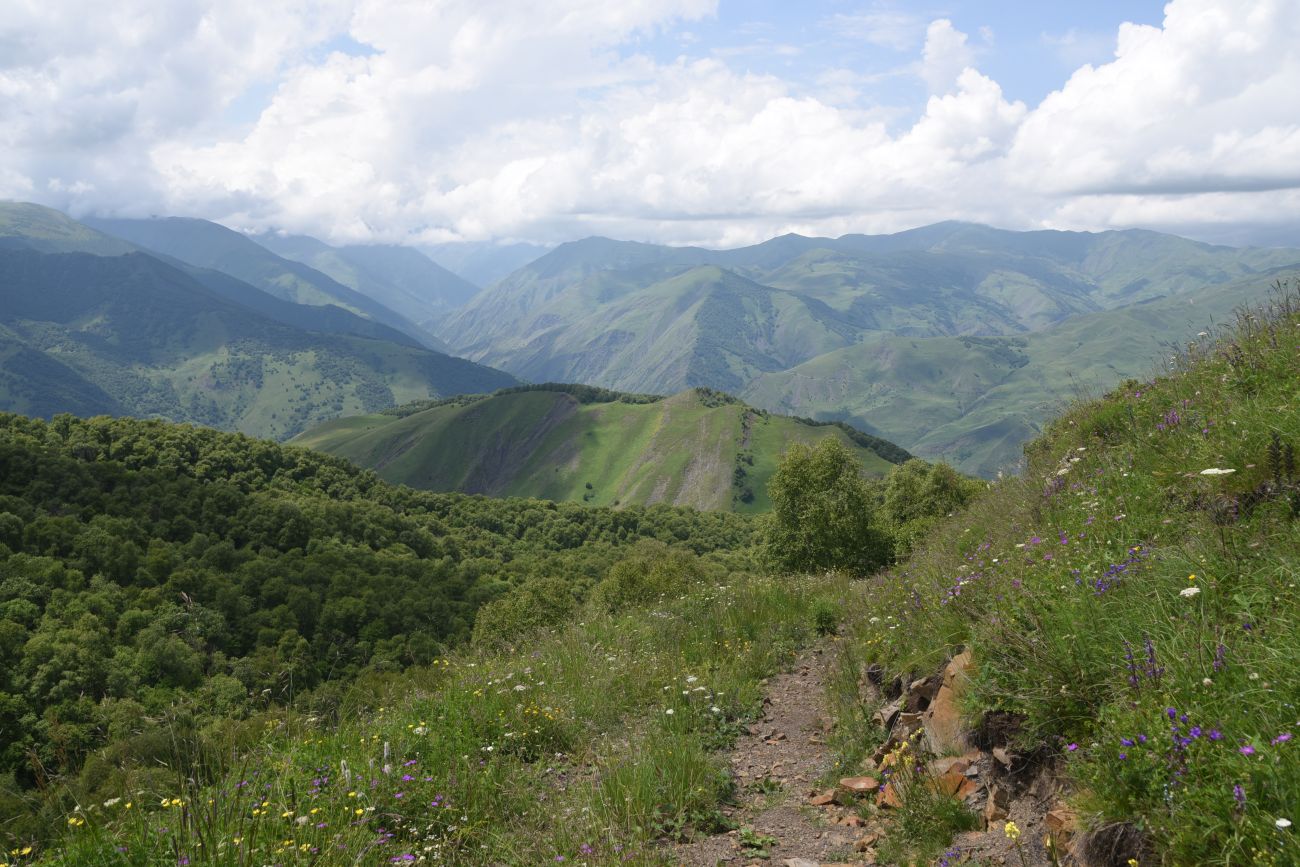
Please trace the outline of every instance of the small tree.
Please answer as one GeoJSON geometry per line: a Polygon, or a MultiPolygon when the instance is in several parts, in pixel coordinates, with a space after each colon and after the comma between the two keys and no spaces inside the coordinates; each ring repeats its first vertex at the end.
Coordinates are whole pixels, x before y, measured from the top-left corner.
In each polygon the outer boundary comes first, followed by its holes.
{"type": "Polygon", "coordinates": [[[893,470],[886,480],[882,511],[883,517],[895,536],[897,555],[902,556],[909,552],[937,523],[952,513],[963,508],[984,485],[977,480],[964,477],[946,463],[931,464],[919,459],[912,459],[893,470]]]}
{"type": "Polygon", "coordinates": [[[892,549],[888,535],[876,526],[874,501],[871,488],[854,456],[837,437],[828,436],[813,448],[797,443],[789,449],[767,487],[774,508],[767,520],[764,543],[767,558],[775,567],[788,571],[842,570],[863,576],[886,564],[892,549]]]}

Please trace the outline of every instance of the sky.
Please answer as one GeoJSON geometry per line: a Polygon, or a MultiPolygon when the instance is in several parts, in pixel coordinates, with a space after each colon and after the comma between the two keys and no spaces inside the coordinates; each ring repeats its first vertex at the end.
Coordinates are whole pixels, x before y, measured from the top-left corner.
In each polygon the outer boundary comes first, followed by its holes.
{"type": "Polygon", "coordinates": [[[652,242],[732,247],[790,232],[812,235],[891,232],[950,218],[1016,229],[1151,227],[1228,243],[1300,244],[1300,3],[1295,0],[1093,0],[1083,3],[976,0],[546,0],[125,0],[112,4],[71,0],[6,0],[0,30],[0,199],[35,201],[79,215],[204,217],[247,231],[275,229],[311,234],[336,243],[559,242],[596,234],[652,242]]]}

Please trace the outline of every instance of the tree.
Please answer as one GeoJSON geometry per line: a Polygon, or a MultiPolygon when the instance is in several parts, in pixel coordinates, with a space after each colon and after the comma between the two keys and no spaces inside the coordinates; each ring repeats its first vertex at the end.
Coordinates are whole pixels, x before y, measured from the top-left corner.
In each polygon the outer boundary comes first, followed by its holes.
{"type": "Polygon", "coordinates": [[[893,470],[886,481],[882,512],[894,535],[896,553],[901,556],[909,552],[934,525],[952,513],[964,507],[984,485],[977,480],[965,478],[946,463],[929,464],[919,459],[911,459],[893,470]]]}
{"type": "Polygon", "coordinates": [[[776,567],[789,571],[839,570],[866,575],[888,562],[891,547],[888,535],[877,526],[871,487],[852,453],[835,437],[825,437],[814,449],[799,443],[790,448],[767,486],[773,509],[766,522],[764,544],[766,556],[776,567]]]}

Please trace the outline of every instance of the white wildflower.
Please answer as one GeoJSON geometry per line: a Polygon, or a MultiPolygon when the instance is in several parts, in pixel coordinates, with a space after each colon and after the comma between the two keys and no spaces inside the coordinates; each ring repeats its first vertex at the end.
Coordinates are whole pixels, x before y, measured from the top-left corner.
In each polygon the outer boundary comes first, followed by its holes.
{"type": "Polygon", "coordinates": [[[1191,586],[1181,590],[1179,596],[1186,598],[1194,597],[1200,593],[1200,588],[1195,586],[1191,586]]]}
{"type": "Polygon", "coordinates": [[[1275,826],[1279,829],[1284,830],[1291,827],[1292,823],[1288,818],[1279,818],[1275,820],[1275,826]]]}
{"type": "Polygon", "coordinates": [[[665,710],[665,714],[668,715],[672,715],[676,712],[673,708],[669,708],[665,710]]]}
{"type": "Polygon", "coordinates": [[[1228,468],[1211,467],[1200,471],[1200,475],[1207,476],[1211,476],[1226,475],[1234,473],[1236,469],[1228,468]]]}

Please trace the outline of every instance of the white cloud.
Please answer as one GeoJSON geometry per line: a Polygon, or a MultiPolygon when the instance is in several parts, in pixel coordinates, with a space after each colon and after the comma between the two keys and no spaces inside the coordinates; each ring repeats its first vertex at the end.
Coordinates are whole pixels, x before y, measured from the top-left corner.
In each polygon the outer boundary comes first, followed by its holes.
{"type": "Polygon", "coordinates": [[[946,94],[956,82],[961,73],[972,65],[974,57],[972,48],[968,44],[968,36],[956,29],[949,19],[939,19],[930,23],[927,29],[922,58],[921,74],[932,93],[946,94]]]}
{"type": "Polygon", "coordinates": [[[893,230],[945,218],[976,219],[1006,225],[1084,228],[1181,222],[1203,210],[1205,223],[1257,222],[1262,209],[1275,209],[1279,222],[1297,220],[1300,179],[1300,8],[1286,0],[1257,0],[1244,12],[1231,0],[1173,0],[1163,27],[1120,27],[1111,63],[1080,67],[1036,108],[1007,100],[996,82],[978,71],[970,41],[949,22],[860,21],[862,39],[914,51],[925,34],[915,66],[932,93],[916,119],[899,128],[892,110],[862,108],[871,80],[852,69],[828,70],[812,82],[741,73],[724,59],[660,61],[629,52],[629,40],[711,15],[717,0],[565,0],[547,4],[460,0],[336,0],[261,8],[243,0],[160,6],[135,0],[136,5],[63,10],[26,5],[0,22],[0,145],[10,157],[0,175],[0,193],[80,209],[199,214],[248,228],[282,227],[350,240],[525,238],[552,242],[591,233],[676,242],[743,244],[786,231],[829,233],[893,230]],[[250,88],[268,88],[269,102],[251,124],[228,116],[250,88]],[[343,34],[372,50],[361,56],[321,50],[343,34]]]}

